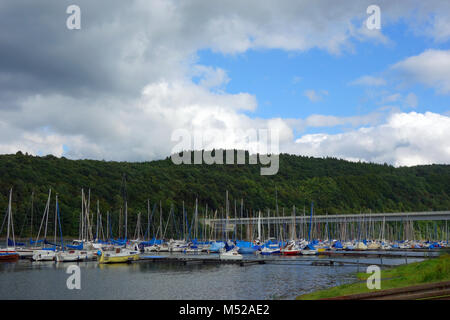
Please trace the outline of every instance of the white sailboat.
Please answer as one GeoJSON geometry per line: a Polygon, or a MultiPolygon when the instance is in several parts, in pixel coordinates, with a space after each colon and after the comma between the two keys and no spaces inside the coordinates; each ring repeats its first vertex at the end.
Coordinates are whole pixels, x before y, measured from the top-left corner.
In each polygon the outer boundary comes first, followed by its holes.
{"type": "Polygon", "coordinates": [[[280,253],[280,249],[279,245],[274,243],[275,244],[270,244],[265,246],[261,249],[260,254],[265,255],[278,254],[280,253]]]}
{"type": "Polygon", "coordinates": [[[239,248],[235,246],[235,247],[228,251],[227,251],[223,248],[220,250],[219,255],[219,259],[222,260],[242,260],[243,258],[242,254],[239,254],[239,248]]]}
{"type": "Polygon", "coordinates": [[[56,255],[55,251],[51,250],[42,249],[38,250],[35,250],[33,253],[32,260],[35,261],[54,261],[56,256],[56,255]]]}
{"type": "MultiPolygon", "coordinates": [[[[62,251],[56,252],[55,256],[55,260],[58,262],[75,262],[88,260],[93,258],[93,254],[87,250],[78,250],[76,249],[64,250],[64,247],[62,237],[62,231],[60,227],[61,237],[61,245],[62,251]]],[[[58,203],[58,196],[56,196],[56,207],[58,220],[60,221],[60,215],[58,203]]]]}
{"type": "Polygon", "coordinates": [[[160,250],[160,246],[158,244],[154,244],[154,245],[144,247],[144,252],[148,253],[151,252],[159,252],[160,250]]]}
{"type": "Polygon", "coordinates": [[[44,242],[44,247],[40,249],[36,250],[33,251],[32,260],[35,261],[51,261],[55,260],[55,248],[45,248],[45,243],[47,234],[48,220],[49,210],[51,195],[51,190],[50,188],[48,198],[44,213],[39,230],[37,237],[36,242],[38,242],[39,236],[44,222],[45,220],[44,242]]]}
{"type": "Polygon", "coordinates": [[[300,250],[300,253],[303,255],[315,255],[319,252],[318,251],[317,249],[310,249],[307,247],[305,248],[300,250]]]}
{"type": "Polygon", "coordinates": [[[77,250],[68,250],[70,251],[65,251],[57,252],[55,256],[57,262],[71,262],[84,261],[89,259],[89,255],[87,251],[77,250]]]}

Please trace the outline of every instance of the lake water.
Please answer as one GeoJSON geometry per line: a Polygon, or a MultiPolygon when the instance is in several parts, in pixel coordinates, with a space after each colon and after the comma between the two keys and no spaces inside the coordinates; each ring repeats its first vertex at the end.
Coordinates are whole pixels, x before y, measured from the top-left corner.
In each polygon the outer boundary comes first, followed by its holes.
{"type": "MultiPolygon", "coordinates": [[[[140,261],[129,264],[100,265],[95,261],[75,263],[37,262],[22,260],[15,263],[0,263],[0,299],[192,299],[197,300],[210,299],[214,300],[231,299],[292,299],[301,294],[341,284],[355,281],[356,266],[311,266],[311,259],[321,259],[321,257],[300,257],[279,257],[272,263],[243,266],[232,264],[202,264],[182,265],[174,263],[140,261]],[[81,290],[69,290],[65,284],[70,274],[66,273],[68,266],[73,264],[79,265],[81,272],[81,290]]],[[[404,263],[403,259],[383,259],[384,263],[395,264],[404,263]]],[[[363,262],[378,261],[380,260],[367,258],[359,260],[363,262]]],[[[341,258],[345,261],[356,261],[355,259],[341,258]]],[[[366,268],[360,266],[359,271],[363,272],[366,268]]],[[[409,263],[418,259],[408,259],[409,263]]],[[[256,257],[251,254],[247,259],[256,257]]]]}

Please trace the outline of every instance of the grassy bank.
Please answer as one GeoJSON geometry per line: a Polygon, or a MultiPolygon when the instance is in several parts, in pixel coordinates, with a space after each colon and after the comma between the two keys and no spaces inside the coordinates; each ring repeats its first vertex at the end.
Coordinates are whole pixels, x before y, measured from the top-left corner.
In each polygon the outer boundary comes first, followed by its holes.
{"type": "MultiPolygon", "coordinates": [[[[397,288],[435,282],[446,281],[450,281],[450,254],[446,254],[437,258],[401,266],[381,271],[381,290],[397,288]]],[[[367,289],[366,281],[370,274],[362,273],[358,273],[357,276],[360,282],[338,286],[303,295],[297,297],[298,300],[311,300],[334,297],[353,294],[365,293],[375,291],[367,289]]]]}

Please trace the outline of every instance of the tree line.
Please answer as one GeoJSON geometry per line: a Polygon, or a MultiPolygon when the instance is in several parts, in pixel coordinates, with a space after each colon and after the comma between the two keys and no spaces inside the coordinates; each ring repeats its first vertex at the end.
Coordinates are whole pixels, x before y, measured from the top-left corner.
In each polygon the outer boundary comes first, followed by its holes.
{"type": "MultiPolygon", "coordinates": [[[[275,209],[276,205],[290,214],[294,204],[297,212],[308,211],[312,200],[316,214],[336,214],[370,212],[396,212],[446,210],[450,209],[450,165],[428,165],[396,168],[390,165],[347,161],[334,158],[317,158],[284,154],[280,154],[280,168],[278,174],[271,176],[260,176],[260,165],[174,165],[169,157],[163,160],[144,162],[126,162],[83,160],[71,160],[50,155],[42,157],[19,153],[9,155],[0,155],[0,207],[4,214],[7,210],[9,189],[13,187],[13,210],[16,236],[27,237],[31,230],[31,216],[33,215],[33,233],[37,233],[47,200],[49,189],[58,196],[64,235],[77,236],[81,206],[81,189],[91,192],[91,212],[96,212],[97,200],[104,219],[109,210],[113,229],[118,230],[119,213],[123,210],[126,200],[128,211],[128,233],[133,234],[138,213],[141,212],[141,221],[147,223],[149,201],[151,211],[161,203],[164,222],[173,209],[173,221],[181,222],[183,201],[188,219],[192,222],[195,200],[199,202],[199,216],[203,215],[207,205],[210,214],[216,210],[223,215],[226,207],[225,193],[228,189],[230,216],[234,216],[235,202],[239,213],[242,199],[245,216],[255,215],[258,210],[275,209]]],[[[49,210],[55,210],[54,197],[49,210]]],[[[158,212],[153,218],[159,219],[158,212]]]]}

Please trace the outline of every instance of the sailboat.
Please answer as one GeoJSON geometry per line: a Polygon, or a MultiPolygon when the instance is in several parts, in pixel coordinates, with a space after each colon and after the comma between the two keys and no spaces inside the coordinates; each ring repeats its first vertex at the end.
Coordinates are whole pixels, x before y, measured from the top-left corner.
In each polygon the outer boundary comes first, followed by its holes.
{"type": "MultiPolygon", "coordinates": [[[[270,219],[268,222],[268,241],[267,241],[262,245],[260,250],[258,252],[262,255],[280,254],[280,243],[277,241],[274,242],[275,238],[271,238],[270,235],[270,219]]],[[[258,232],[259,230],[260,221],[260,217],[259,215],[258,226],[258,232]]],[[[270,211],[268,208],[268,217],[270,217],[270,211]]]]}
{"type": "Polygon", "coordinates": [[[88,260],[89,256],[89,254],[87,250],[77,250],[73,249],[66,251],[63,244],[62,234],[60,214],[58,203],[58,196],[56,196],[56,202],[57,218],[60,231],[61,239],[61,245],[62,251],[57,252],[55,256],[56,261],[59,262],[72,262],[83,261],[88,260]]]}
{"type": "Polygon", "coordinates": [[[297,244],[296,244],[294,240],[292,240],[288,242],[285,247],[280,250],[280,253],[283,255],[296,255],[300,254],[301,251],[297,244]]]}
{"type": "Polygon", "coordinates": [[[30,246],[22,246],[16,249],[21,259],[24,258],[31,258],[35,250],[39,250],[42,248],[37,245],[42,242],[43,242],[43,240],[35,241],[32,240],[33,232],[33,213],[34,207],[33,203],[34,195],[34,191],[32,192],[31,201],[31,211],[30,232],[30,237],[29,242],[30,246]]]}
{"type": "Polygon", "coordinates": [[[15,243],[14,232],[12,216],[11,206],[12,192],[12,188],[10,191],[8,209],[8,218],[7,216],[8,222],[7,229],[6,248],[2,249],[0,249],[0,261],[10,262],[14,262],[18,260],[19,259],[19,255],[16,250],[15,247],[15,243]],[[10,247],[9,244],[10,228],[12,231],[13,243],[13,247],[10,247]]]}
{"type": "Polygon", "coordinates": [[[356,244],[354,251],[355,250],[361,251],[369,249],[368,248],[366,244],[362,241],[358,241],[356,244]]]}
{"type": "Polygon", "coordinates": [[[270,240],[266,243],[265,243],[260,252],[261,255],[265,255],[278,254],[280,253],[280,247],[278,243],[271,242],[270,240]]]}
{"type": "Polygon", "coordinates": [[[113,251],[107,251],[99,250],[99,264],[118,263],[125,263],[139,260],[139,253],[138,251],[134,251],[127,248],[116,247],[113,251]]]}
{"type": "MultiPolygon", "coordinates": [[[[51,190],[50,188],[47,202],[41,222],[36,242],[38,241],[41,229],[45,220],[44,243],[44,247],[33,251],[32,260],[35,261],[51,261],[55,260],[55,253],[56,247],[45,247],[46,244],[48,244],[46,237],[47,235],[48,220],[51,195],[51,190]]],[[[55,222],[56,224],[56,219],[55,222]]]]}
{"type": "Polygon", "coordinates": [[[318,253],[318,250],[314,247],[313,243],[309,243],[303,248],[302,248],[300,253],[303,255],[314,255],[318,253]]]}
{"type": "Polygon", "coordinates": [[[227,242],[224,247],[220,249],[219,254],[219,259],[222,260],[241,260],[243,259],[243,255],[239,253],[239,247],[232,245],[231,243],[227,242]]]}
{"type": "Polygon", "coordinates": [[[97,253],[98,260],[99,264],[123,263],[127,263],[139,260],[139,251],[132,248],[127,248],[127,240],[128,230],[127,222],[128,224],[127,217],[127,203],[125,200],[125,218],[124,231],[125,237],[123,246],[117,246],[111,249],[104,250],[104,248],[99,249],[97,253]]]}
{"type": "Polygon", "coordinates": [[[224,248],[222,248],[220,253],[219,254],[219,259],[222,260],[242,260],[243,258],[242,254],[239,253],[239,249],[238,247],[234,247],[234,248],[226,252],[224,248]]]}
{"type": "Polygon", "coordinates": [[[87,251],[77,250],[69,250],[67,251],[61,251],[56,253],[56,261],[59,262],[72,262],[83,261],[88,260],[89,256],[87,251]]]}
{"type": "Polygon", "coordinates": [[[314,241],[311,241],[311,237],[312,225],[313,221],[312,221],[314,206],[313,202],[311,202],[311,213],[310,217],[309,236],[308,234],[309,241],[308,239],[309,242],[305,247],[301,249],[300,253],[303,255],[314,255],[318,253],[318,251],[314,246],[314,241]]]}

